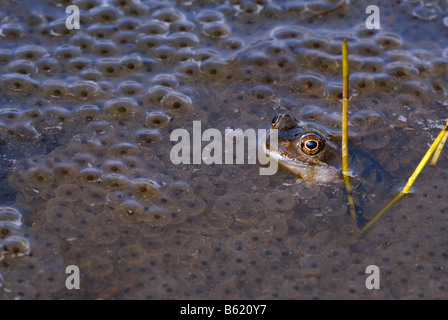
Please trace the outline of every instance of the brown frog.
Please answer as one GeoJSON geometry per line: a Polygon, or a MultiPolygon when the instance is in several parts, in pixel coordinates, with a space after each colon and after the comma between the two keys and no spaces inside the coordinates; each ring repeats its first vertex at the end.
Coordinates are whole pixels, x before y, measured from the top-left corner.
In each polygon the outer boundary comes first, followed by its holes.
{"type": "MultiPolygon", "coordinates": [[[[276,115],[272,121],[272,129],[278,129],[278,148],[271,147],[269,132],[266,136],[262,145],[269,156],[277,160],[279,164],[296,174],[303,180],[326,185],[338,183],[343,187],[343,181],[340,171],[342,161],[340,147],[336,141],[341,139],[340,134],[333,133],[328,129],[304,122],[296,120],[293,115],[287,113],[276,115]]],[[[389,175],[379,165],[375,160],[361,150],[349,147],[349,166],[352,173],[351,182],[355,198],[356,213],[359,226],[363,226],[367,221],[363,215],[363,208],[376,199],[381,199],[387,196],[394,184],[389,175]]]]}
{"type": "MultiPolygon", "coordinates": [[[[295,173],[305,181],[313,181],[319,183],[324,183],[341,182],[341,176],[340,172],[342,161],[340,144],[335,141],[341,139],[341,135],[335,132],[331,132],[328,128],[318,126],[314,123],[312,124],[297,120],[293,115],[287,113],[276,115],[272,121],[272,129],[278,129],[278,147],[274,149],[270,143],[270,133],[266,136],[262,145],[266,154],[277,160],[279,164],[295,173]]],[[[355,181],[365,184],[373,184],[377,186],[381,184],[387,189],[392,185],[392,181],[390,177],[373,158],[357,148],[349,147],[349,166],[355,181]]],[[[349,131],[349,139],[356,139],[359,137],[354,133],[349,131]]]]}
{"type": "Polygon", "coordinates": [[[324,129],[319,129],[315,125],[311,125],[301,121],[297,121],[293,115],[287,113],[276,115],[272,121],[272,129],[278,129],[278,149],[271,148],[270,139],[270,134],[268,134],[263,145],[267,154],[278,161],[278,163],[296,174],[305,181],[314,181],[320,183],[336,182],[340,180],[340,174],[336,166],[340,160],[338,146],[331,140],[335,140],[337,136],[324,129]]]}

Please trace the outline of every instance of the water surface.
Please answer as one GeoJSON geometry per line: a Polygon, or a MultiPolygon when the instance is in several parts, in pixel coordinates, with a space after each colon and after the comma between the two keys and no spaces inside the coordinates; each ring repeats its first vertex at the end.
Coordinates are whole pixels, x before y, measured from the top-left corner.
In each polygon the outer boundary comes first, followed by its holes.
{"type": "Polygon", "coordinates": [[[443,22],[448,15],[446,2],[393,1],[381,5],[381,30],[365,29],[367,0],[341,6],[343,1],[126,1],[79,0],[73,3],[81,8],[81,30],[66,30],[65,23],[67,1],[0,1],[0,103],[1,205],[0,298],[5,299],[176,299],[183,298],[206,299],[447,298],[446,186],[447,152],[443,153],[436,168],[426,168],[415,184],[413,195],[394,207],[363,238],[347,213],[343,184],[305,183],[283,168],[272,176],[259,176],[260,165],[174,165],[170,160],[170,133],[178,127],[191,131],[193,121],[201,121],[203,129],[215,128],[223,132],[226,128],[265,129],[277,113],[290,112],[300,119],[322,124],[336,131],[340,130],[341,88],[341,40],[348,39],[350,56],[350,127],[357,134],[381,129],[379,133],[352,140],[352,147],[370,156],[390,178],[388,186],[373,181],[369,187],[355,190],[365,218],[369,219],[395,195],[396,187],[403,185],[446,120],[448,72],[447,26],[443,22]],[[82,273],[80,290],[65,289],[66,266],[78,265],[82,273]],[[366,266],[374,264],[381,270],[381,290],[366,290],[366,266]]]}

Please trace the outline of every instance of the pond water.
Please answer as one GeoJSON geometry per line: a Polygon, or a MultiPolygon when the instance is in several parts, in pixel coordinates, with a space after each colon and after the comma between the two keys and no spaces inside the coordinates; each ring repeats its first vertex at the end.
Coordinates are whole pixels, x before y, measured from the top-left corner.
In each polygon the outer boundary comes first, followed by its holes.
{"type": "Polygon", "coordinates": [[[448,101],[448,3],[444,1],[392,1],[380,5],[380,29],[366,29],[366,8],[371,1],[180,0],[176,1],[86,0],[72,1],[80,10],[80,29],[67,29],[65,8],[72,3],[66,0],[0,1],[0,299],[365,299],[448,298],[447,176],[448,160],[444,149],[436,167],[425,169],[414,185],[412,195],[401,200],[364,235],[348,215],[343,182],[323,183],[302,180],[282,167],[273,175],[260,175],[261,164],[174,164],[169,155],[176,142],[169,139],[174,129],[185,129],[192,133],[193,121],[201,121],[202,131],[213,127],[224,134],[226,129],[267,129],[276,114],[289,112],[298,119],[340,132],[342,83],[341,40],[348,39],[350,67],[350,148],[361,155],[359,174],[364,180],[354,185],[355,200],[366,220],[371,219],[402,187],[446,121],[448,101]],[[381,290],[366,290],[366,266],[378,265],[381,275],[381,290]],[[69,291],[65,285],[68,265],[79,266],[81,289],[69,291]]]}

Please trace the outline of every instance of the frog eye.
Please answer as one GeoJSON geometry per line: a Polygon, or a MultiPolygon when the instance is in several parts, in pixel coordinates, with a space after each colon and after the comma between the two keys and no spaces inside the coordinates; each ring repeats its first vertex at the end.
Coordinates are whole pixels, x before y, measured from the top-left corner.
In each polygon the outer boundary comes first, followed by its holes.
{"type": "Polygon", "coordinates": [[[321,138],[319,135],[312,133],[313,134],[308,134],[303,136],[300,142],[300,147],[303,152],[308,155],[314,155],[321,151],[323,147],[323,143],[321,138]]]}

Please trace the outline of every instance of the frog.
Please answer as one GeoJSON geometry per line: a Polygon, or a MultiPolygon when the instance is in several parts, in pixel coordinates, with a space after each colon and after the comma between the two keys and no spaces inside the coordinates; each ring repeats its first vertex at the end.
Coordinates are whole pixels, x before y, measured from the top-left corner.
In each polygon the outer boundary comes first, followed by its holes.
{"type": "MultiPolygon", "coordinates": [[[[339,183],[342,181],[341,168],[342,163],[340,143],[336,143],[341,139],[341,133],[335,132],[322,125],[297,120],[291,113],[283,113],[275,116],[272,121],[271,125],[272,129],[277,129],[278,139],[278,149],[271,148],[270,139],[271,132],[267,134],[262,145],[266,154],[278,161],[279,165],[296,174],[298,178],[308,182],[313,182],[322,184],[333,183],[339,183]]],[[[360,181],[364,184],[384,184],[391,185],[390,177],[371,156],[362,151],[355,148],[349,148],[349,163],[352,177],[356,180],[360,181]]],[[[349,139],[356,139],[356,133],[349,131],[349,139]]]]}
{"type": "MultiPolygon", "coordinates": [[[[340,143],[336,143],[341,139],[341,134],[333,131],[326,127],[315,123],[308,123],[304,121],[298,121],[291,113],[277,114],[272,121],[272,129],[277,129],[278,139],[277,148],[271,147],[270,139],[272,132],[268,132],[262,143],[265,153],[269,156],[277,160],[279,164],[298,176],[299,179],[307,184],[315,183],[322,186],[324,192],[333,192],[335,186],[345,189],[344,181],[341,172],[342,159],[340,143]]],[[[364,215],[365,208],[377,199],[381,199],[387,196],[395,183],[388,173],[368,154],[357,148],[349,147],[349,163],[351,182],[355,198],[355,209],[358,226],[361,228],[369,221],[364,215]]],[[[349,131],[349,140],[358,138],[356,133],[349,131]]],[[[350,209],[347,205],[347,215],[350,209]]]]}
{"type": "Polygon", "coordinates": [[[271,133],[268,133],[264,141],[263,146],[265,152],[268,156],[277,160],[279,164],[297,175],[299,179],[306,181],[313,181],[319,183],[327,183],[340,181],[340,173],[336,166],[339,152],[338,147],[333,140],[337,139],[337,135],[325,128],[298,120],[291,113],[277,114],[272,121],[272,129],[276,129],[278,134],[278,149],[271,148],[270,139],[271,133]]]}

